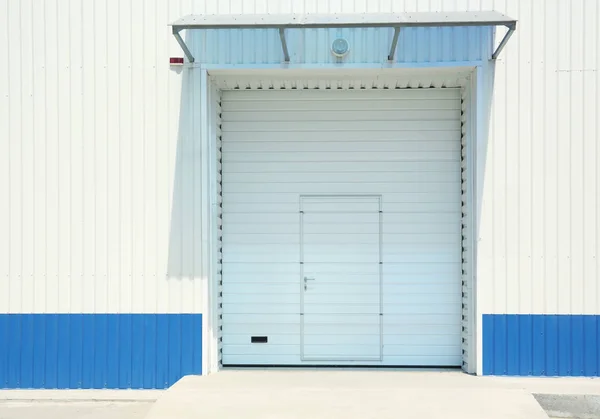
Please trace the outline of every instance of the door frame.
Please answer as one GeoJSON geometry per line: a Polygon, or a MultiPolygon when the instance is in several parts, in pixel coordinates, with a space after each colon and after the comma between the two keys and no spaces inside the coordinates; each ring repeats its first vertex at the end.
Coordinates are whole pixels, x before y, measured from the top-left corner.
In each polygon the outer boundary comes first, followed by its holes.
{"type": "MultiPolygon", "coordinates": [[[[279,80],[283,77],[291,83],[298,80],[333,79],[343,80],[361,78],[375,81],[390,76],[407,84],[407,88],[421,88],[420,81],[426,71],[432,79],[431,88],[450,81],[463,90],[465,106],[463,117],[464,136],[463,167],[465,181],[463,225],[463,287],[465,291],[463,301],[463,371],[471,374],[482,375],[482,314],[485,310],[485,283],[479,285],[478,274],[487,274],[485,266],[478,266],[477,246],[488,136],[487,131],[493,83],[493,64],[479,60],[423,63],[397,63],[382,67],[380,63],[353,65],[320,64],[311,66],[270,64],[248,65],[193,64],[183,70],[194,74],[200,88],[197,96],[202,117],[209,115],[208,121],[202,118],[191,133],[208,153],[202,153],[202,167],[211,169],[203,171],[203,186],[207,182],[211,187],[208,192],[204,189],[198,192],[204,196],[209,195],[202,205],[202,221],[209,231],[220,231],[222,221],[219,209],[220,204],[219,189],[221,174],[218,169],[220,156],[220,120],[218,112],[213,111],[219,107],[221,91],[225,90],[246,89],[260,89],[260,81],[279,80]]],[[[211,234],[207,246],[203,246],[202,253],[210,253],[203,280],[202,374],[206,375],[222,370],[221,353],[222,320],[221,307],[222,284],[218,234],[211,234]]],[[[272,88],[288,88],[278,86],[274,83],[272,88]]]]}

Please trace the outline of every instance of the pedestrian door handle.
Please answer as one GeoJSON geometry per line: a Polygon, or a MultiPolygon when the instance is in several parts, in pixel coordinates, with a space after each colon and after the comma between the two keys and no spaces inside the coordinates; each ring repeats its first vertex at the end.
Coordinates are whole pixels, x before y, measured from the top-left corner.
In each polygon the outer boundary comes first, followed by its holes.
{"type": "Polygon", "coordinates": [[[313,281],[316,279],[314,278],[304,277],[304,281],[306,282],[309,281],[313,281]]]}

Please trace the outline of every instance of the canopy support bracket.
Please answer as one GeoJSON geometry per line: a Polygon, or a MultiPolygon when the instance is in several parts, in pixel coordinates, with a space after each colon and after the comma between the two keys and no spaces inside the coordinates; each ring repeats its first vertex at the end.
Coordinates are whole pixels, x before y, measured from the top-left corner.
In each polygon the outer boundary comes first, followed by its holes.
{"type": "Polygon", "coordinates": [[[400,27],[395,27],[394,29],[394,33],[390,50],[388,57],[388,61],[393,61],[395,56],[395,53],[397,45],[400,32],[400,27]]]}
{"type": "Polygon", "coordinates": [[[279,34],[281,42],[283,52],[284,56],[284,62],[289,64],[290,58],[288,50],[287,43],[285,35],[285,30],[282,26],[279,29],[279,34]]]}
{"type": "Polygon", "coordinates": [[[191,52],[182,38],[180,34],[181,29],[177,28],[178,27],[173,26],[173,34],[183,51],[187,58],[190,63],[193,63],[195,60],[191,52]]]}
{"type": "Polygon", "coordinates": [[[508,30],[504,36],[502,40],[492,55],[492,60],[495,60],[499,55],[502,50],[506,45],[508,41],[515,31],[516,29],[516,22],[509,25],[507,25],[508,30]]]}

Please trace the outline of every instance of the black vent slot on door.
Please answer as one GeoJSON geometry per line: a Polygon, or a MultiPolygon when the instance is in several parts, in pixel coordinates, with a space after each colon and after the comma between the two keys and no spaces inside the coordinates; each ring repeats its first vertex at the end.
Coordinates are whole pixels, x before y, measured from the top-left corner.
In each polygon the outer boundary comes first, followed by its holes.
{"type": "Polygon", "coordinates": [[[251,343],[267,343],[268,341],[268,337],[266,336],[252,336],[251,339],[251,343]]]}

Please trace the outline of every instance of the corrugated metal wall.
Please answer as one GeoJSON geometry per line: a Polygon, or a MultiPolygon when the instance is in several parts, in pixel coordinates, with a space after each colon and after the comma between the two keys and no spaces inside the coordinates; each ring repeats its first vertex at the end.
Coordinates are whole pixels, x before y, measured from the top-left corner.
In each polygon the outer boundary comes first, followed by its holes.
{"type": "Polygon", "coordinates": [[[596,0],[575,0],[566,2],[555,0],[546,2],[522,1],[496,2],[497,8],[519,19],[518,31],[496,66],[481,232],[478,254],[480,263],[488,269],[479,273],[488,276],[485,305],[492,313],[587,314],[600,314],[600,286],[598,280],[598,219],[597,198],[599,193],[598,148],[599,83],[598,62],[600,47],[600,6],[596,0]]]}
{"type": "Polygon", "coordinates": [[[483,315],[483,372],[491,374],[528,375],[598,375],[600,371],[600,295],[598,237],[600,231],[598,201],[600,190],[598,114],[600,96],[598,62],[600,50],[600,4],[594,0],[552,1],[543,2],[527,1],[495,2],[494,7],[520,20],[516,34],[496,65],[478,248],[478,281],[483,299],[478,307],[483,315]]]}
{"type": "Polygon", "coordinates": [[[51,1],[41,3],[7,0],[0,8],[3,52],[0,73],[2,95],[0,117],[2,202],[0,264],[5,287],[0,295],[1,312],[141,312],[201,312],[201,285],[192,279],[200,273],[199,219],[200,205],[197,194],[189,193],[200,186],[200,171],[193,157],[200,147],[193,139],[194,81],[187,71],[180,75],[168,68],[171,37],[166,26],[169,15],[178,15],[178,11],[161,10],[147,2],[113,2],[51,1]]]}
{"type": "MultiPolygon", "coordinates": [[[[7,372],[26,339],[24,313],[50,314],[89,313],[177,314],[202,312],[201,219],[200,182],[200,146],[197,142],[200,82],[192,72],[170,70],[167,57],[182,55],[166,24],[187,13],[258,13],[435,11],[496,9],[520,20],[518,30],[496,64],[478,248],[479,312],[491,314],[570,314],[597,315],[600,311],[600,286],[598,282],[598,122],[598,66],[600,7],[596,0],[551,1],[517,0],[345,1],[148,0],[62,1],[0,0],[0,153],[0,313],[14,313],[0,322],[0,337],[14,349],[0,344],[0,386],[56,386],[33,378],[49,369],[49,321],[33,322],[32,336],[44,335],[46,340],[33,340],[32,360],[38,367],[7,372]]],[[[490,43],[483,30],[436,30],[432,32],[402,31],[398,60],[414,62],[484,58],[490,43]]],[[[221,63],[274,63],[280,60],[279,40],[266,30],[242,38],[240,33],[195,34],[190,40],[200,60],[221,63]]],[[[515,335],[503,318],[489,317],[491,332],[483,340],[494,349],[486,368],[489,373],[511,372],[510,362],[532,363],[522,343],[507,343],[519,357],[508,356],[500,348],[503,337],[515,335]]],[[[385,57],[390,31],[363,30],[345,33],[354,47],[350,62],[381,62],[385,57]]],[[[329,56],[315,46],[336,31],[293,32],[289,41],[295,62],[330,62],[329,56]]],[[[180,373],[200,370],[185,354],[200,351],[186,334],[181,334],[181,348],[155,359],[148,355],[147,366],[153,362],[185,366],[180,373]]],[[[585,317],[583,321],[595,321],[568,350],[557,351],[560,358],[580,349],[577,342],[591,342],[590,333],[600,334],[598,317],[585,317]]],[[[558,348],[560,337],[579,333],[576,326],[556,327],[558,339],[545,341],[544,348],[558,348]]],[[[73,366],[70,373],[60,369],[51,374],[70,374],[60,385],[77,388],[79,367],[73,366]]],[[[135,346],[138,338],[125,327],[117,342],[135,346]]],[[[536,333],[521,316],[514,322],[527,337],[536,333]]],[[[164,386],[162,382],[137,380],[131,386],[164,386]]],[[[539,320],[546,327],[554,328],[549,316],[539,320]]],[[[83,356],[83,346],[74,344],[73,353],[83,356]]],[[[67,321],[64,331],[71,333],[75,326],[67,321]]],[[[120,370],[134,370],[126,362],[120,370]]],[[[168,329],[158,332],[158,336],[168,336],[168,329]]],[[[599,358],[592,369],[598,373],[599,358]]],[[[97,371],[110,372],[99,364],[97,371]]]]}
{"type": "Polygon", "coordinates": [[[5,1],[0,2],[0,215],[0,314],[0,333],[0,387],[166,387],[186,373],[198,373],[201,369],[202,277],[200,231],[201,201],[196,190],[200,187],[199,144],[192,139],[200,124],[193,117],[199,101],[199,83],[189,71],[179,74],[169,69],[168,58],[172,49],[168,20],[180,14],[180,6],[174,2],[118,1],[5,1]]]}

